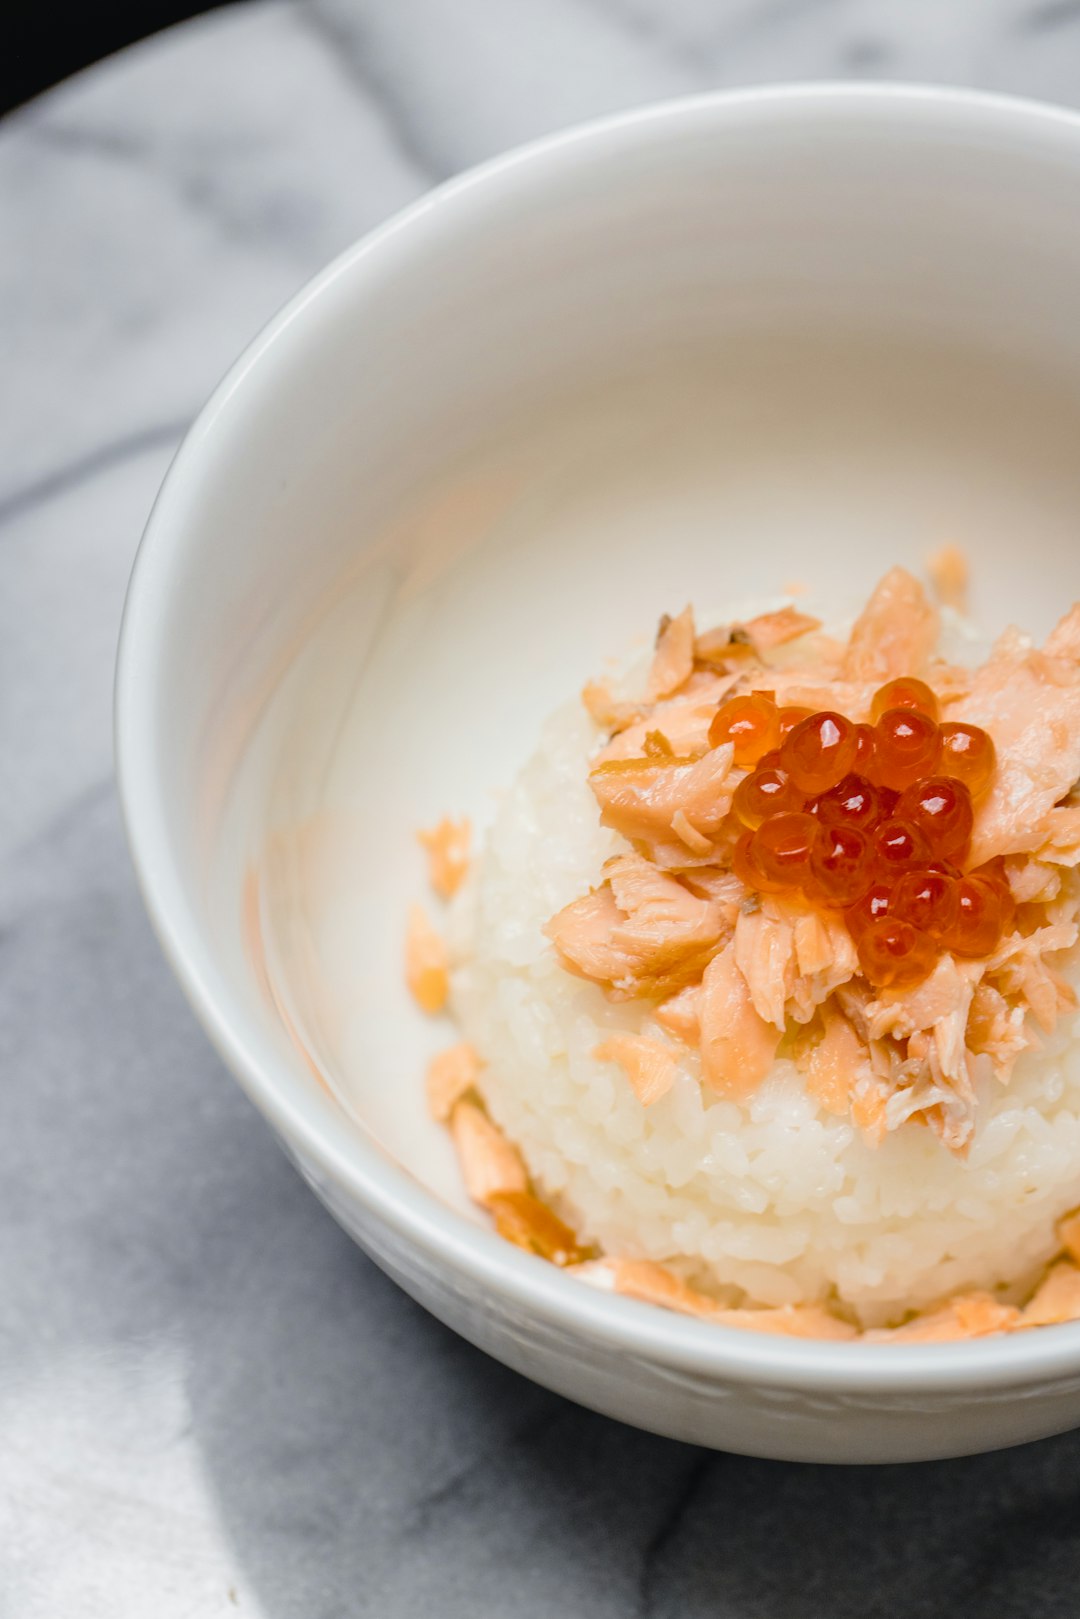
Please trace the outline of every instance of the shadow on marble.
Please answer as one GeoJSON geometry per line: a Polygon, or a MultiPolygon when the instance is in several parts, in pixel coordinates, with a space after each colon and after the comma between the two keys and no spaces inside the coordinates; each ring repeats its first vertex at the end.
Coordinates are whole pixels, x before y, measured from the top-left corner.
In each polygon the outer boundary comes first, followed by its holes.
{"type": "Polygon", "coordinates": [[[855,1470],[792,1466],[713,1454],[638,1433],[539,1390],[465,1345],[400,1294],[312,1208],[295,1212],[294,1235],[304,1226],[306,1262],[272,1281],[277,1332],[233,1345],[233,1366],[193,1368],[194,1419],[227,1526],[268,1619],[328,1619],[338,1614],[546,1619],[553,1615],[834,1619],[837,1615],[981,1616],[1073,1615],[1080,1568],[1079,1440],[1073,1435],[1007,1454],[917,1467],[855,1470]]]}

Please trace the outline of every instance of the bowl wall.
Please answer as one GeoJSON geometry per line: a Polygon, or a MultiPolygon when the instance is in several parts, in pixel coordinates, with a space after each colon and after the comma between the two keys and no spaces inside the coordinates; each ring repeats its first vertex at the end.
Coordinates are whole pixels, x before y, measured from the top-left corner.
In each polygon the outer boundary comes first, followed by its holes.
{"type": "Polygon", "coordinates": [[[427,1306],[489,1352],[584,1403],[683,1439],[804,1460],[890,1460],[1011,1444],[1080,1421],[1080,1329],[1054,1329],[1056,1348],[1007,1343],[914,1353],[787,1343],[766,1348],[587,1291],[492,1239],[464,1204],[446,1139],[424,1116],[421,1076],[426,1054],[444,1038],[410,1008],[399,975],[404,909],[423,890],[414,830],[449,811],[487,820],[493,797],[533,747],[541,717],[668,611],[774,595],[801,579],[828,611],[854,604],[884,568],[957,540],[972,555],[978,615],[992,631],[1013,618],[1039,632],[1080,592],[1080,327],[1080,123],[1033,107],[934,92],[816,90],[726,96],[659,109],[539,146],[446,188],[340,260],[281,316],[231,373],[185,442],[149,524],[126,615],[118,685],[120,778],[137,866],[158,928],[200,1015],[325,1202],[373,1256],[427,1306]]]}

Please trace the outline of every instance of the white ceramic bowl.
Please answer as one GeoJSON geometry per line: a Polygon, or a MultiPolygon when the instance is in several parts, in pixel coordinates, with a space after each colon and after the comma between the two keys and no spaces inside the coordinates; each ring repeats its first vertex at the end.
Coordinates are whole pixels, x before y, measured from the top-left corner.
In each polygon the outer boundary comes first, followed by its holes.
{"type": "Polygon", "coordinates": [[[493,1237],[464,1203],[443,1134],[423,1116],[421,1066],[438,1035],[407,1004],[399,969],[404,904],[422,890],[414,830],[445,810],[478,814],[533,745],[540,717],[665,608],[767,592],[797,574],[830,596],[865,589],[884,566],[960,537],[976,560],[978,609],[992,629],[1011,616],[1040,631],[1077,590],[1080,228],[1080,120],[1039,106],[936,90],[815,87],[730,94],[651,109],[542,142],[447,185],[346,253],[297,297],[240,359],[196,422],[166,479],[139,553],[125,613],[117,685],[118,772],[133,854],[151,914],[173,967],[219,1051],[335,1217],[407,1291],[470,1340],[527,1375],[605,1413],[684,1440],[779,1458],[874,1461],[942,1456],[1016,1443],[1080,1423],[1080,1325],[952,1347],[876,1348],[779,1340],[721,1329],[592,1291],[493,1237]]]}

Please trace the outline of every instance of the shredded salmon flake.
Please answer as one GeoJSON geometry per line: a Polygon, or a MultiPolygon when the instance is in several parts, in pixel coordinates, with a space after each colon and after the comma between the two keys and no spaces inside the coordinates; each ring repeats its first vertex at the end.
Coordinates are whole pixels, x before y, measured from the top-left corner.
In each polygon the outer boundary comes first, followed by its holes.
{"type": "Polygon", "coordinates": [[[450,1115],[450,1128],[459,1157],[466,1189],[470,1197],[486,1208],[495,1194],[528,1191],[528,1178],[521,1156],[479,1105],[467,1099],[457,1101],[450,1115]]]}
{"type": "Polygon", "coordinates": [[[745,1307],[717,1312],[713,1317],[716,1323],[737,1328],[799,1338],[843,1341],[856,1338],[858,1333],[856,1328],[824,1306],[812,1305],[788,1306],[760,1309],[745,1307]]]}
{"type": "Polygon", "coordinates": [[[688,606],[675,618],[665,618],[661,620],[656,649],[646,687],[646,699],[651,702],[671,696],[688,680],[693,670],[695,641],[694,611],[688,606]]]}
{"type": "Polygon", "coordinates": [[[1020,1325],[1027,1328],[1059,1324],[1080,1319],[1080,1269],[1068,1259],[1053,1266],[1021,1314],[1020,1325]]]}
{"type": "Polygon", "coordinates": [[[887,1130],[886,1113],[887,1097],[876,1088],[868,1087],[852,1099],[851,1110],[852,1120],[862,1134],[868,1145],[875,1148],[880,1144],[887,1130]]]}
{"type": "Polygon", "coordinates": [[[700,635],[695,639],[694,655],[697,662],[707,665],[724,665],[730,663],[741,665],[756,661],[757,653],[748,636],[738,626],[728,628],[715,628],[700,635]]]}
{"type": "Polygon", "coordinates": [[[706,854],[711,852],[713,847],[712,841],[693,826],[681,807],[672,818],[671,827],[676,836],[695,854],[706,854]]]}
{"type": "Polygon", "coordinates": [[[722,1096],[740,1100],[752,1094],[772,1066],[782,1034],[758,1014],[753,1004],[749,989],[736,961],[734,944],[730,943],[711,960],[702,978],[699,1006],[702,1077],[704,1084],[722,1096]]]}
{"type": "Polygon", "coordinates": [[[613,1036],[594,1047],[592,1055],[598,1061],[613,1061],[622,1068],[631,1086],[642,1105],[648,1108],[670,1091],[676,1072],[676,1060],[670,1048],[659,1041],[641,1035],[623,1034],[613,1036]]]}
{"type": "Polygon", "coordinates": [[[865,1049],[852,1025],[841,1013],[830,1008],[826,1016],[823,1037],[809,1053],[806,1069],[806,1087],[809,1094],[829,1113],[840,1117],[847,1114],[850,1108],[851,1090],[862,1061],[866,1059],[865,1049]]]}
{"type": "Polygon", "coordinates": [[[617,701],[609,688],[604,682],[588,681],[582,689],[581,698],[584,707],[596,724],[602,728],[616,734],[626,729],[641,717],[640,705],[617,701]]]}
{"type": "Polygon", "coordinates": [[[724,1326],[813,1339],[854,1340],[868,1344],[927,1344],[962,1341],[1080,1320],[1080,1269],[1069,1260],[1054,1264],[1024,1310],[1003,1302],[984,1290],[958,1294],[936,1308],[921,1312],[899,1326],[860,1331],[827,1305],[810,1304],[773,1307],[724,1307],[659,1263],[611,1256],[573,1266],[571,1274],[595,1287],[724,1326]]]}
{"type": "Polygon", "coordinates": [[[788,1336],[836,1339],[849,1339],[857,1336],[856,1329],[824,1306],[807,1305],[766,1308],[725,1308],[710,1296],[688,1284],[658,1262],[610,1257],[582,1267],[576,1274],[584,1281],[597,1286],[610,1280],[612,1290],[624,1296],[721,1325],[788,1336]]]}
{"type": "Polygon", "coordinates": [[[636,854],[616,856],[604,866],[602,885],[556,914],[543,929],[568,971],[604,985],[612,999],[625,1000],[644,994],[662,997],[676,993],[686,982],[697,979],[726,929],[721,904],[700,897],[636,854]]]}
{"type": "Polygon", "coordinates": [[[690,1286],[660,1264],[650,1261],[615,1258],[609,1258],[602,1262],[610,1269],[616,1292],[628,1297],[701,1318],[712,1318],[718,1308],[715,1300],[690,1286]]]}
{"type": "Polygon", "coordinates": [[[560,1267],[584,1263],[590,1258],[590,1249],[579,1244],[573,1229],[557,1217],[548,1206],[527,1191],[506,1191],[489,1194],[487,1206],[495,1221],[496,1231],[508,1241],[560,1267]]]}
{"type": "Polygon", "coordinates": [[[916,1315],[912,1320],[898,1327],[867,1331],[861,1335],[864,1343],[930,1343],[965,1340],[1013,1330],[1020,1323],[1020,1312],[1012,1306],[1002,1304],[987,1292],[973,1292],[955,1296],[937,1309],[916,1315]]]}
{"type": "Polygon", "coordinates": [[[938,637],[939,616],[919,582],[904,568],[895,567],[881,580],[853,627],[841,671],[849,679],[871,680],[878,685],[901,676],[921,675],[928,661],[938,637]]]}
{"type": "Polygon", "coordinates": [[[965,553],[956,545],[947,545],[927,558],[926,568],[938,600],[944,605],[961,612],[966,611],[969,582],[969,567],[965,553]]]}
{"type": "Polygon", "coordinates": [[[1080,1265],[1080,1210],[1075,1210],[1065,1216],[1059,1223],[1057,1227],[1057,1236],[1066,1255],[1076,1263],[1080,1265]]]}
{"type": "Polygon", "coordinates": [[[696,1046],[700,1040],[700,1030],[699,1011],[700,991],[697,986],[689,986],[658,1006],[655,1011],[655,1019],[664,1029],[686,1043],[696,1046]]]}
{"type": "Polygon", "coordinates": [[[437,1122],[447,1122],[457,1102],[476,1086],[482,1068],[475,1049],[469,1042],[461,1042],[436,1054],[429,1065],[426,1084],[426,1093],[430,1113],[437,1122]]]}
{"type": "Polygon", "coordinates": [[[405,974],[407,986],[422,1010],[431,1015],[440,1012],[446,1004],[449,987],[447,954],[444,941],[431,925],[421,907],[416,905],[410,908],[405,943],[405,974]]]}
{"type": "Polygon", "coordinates": [[[429,881],[440,898],[448,900],[456,893],[468,871],[471,827],[467,817],[457,821],[445,817],[433,829],[418,832],[418,838],[428,853],[429,881]]]}
{"type": "Polygon", "coordinates": [[[788,643],[822,627],[820,619],[800,612],[791,605],[777,611],[761,615],[740,626],[756,652],[761,655],[777,647],[788,643]]]}

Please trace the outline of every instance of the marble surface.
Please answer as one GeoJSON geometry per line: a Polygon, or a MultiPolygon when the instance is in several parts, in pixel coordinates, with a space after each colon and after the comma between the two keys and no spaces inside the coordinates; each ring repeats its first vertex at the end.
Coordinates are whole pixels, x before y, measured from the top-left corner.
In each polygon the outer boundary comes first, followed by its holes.
{"type": "Polygon", "coordinates": [[[104,64],[9,119],[0,131],[0,734],[0,1075],[0,1614],[6,1619],[211,1619],[238,1613],[268,1619],[646,1616],[817,1619],[839,1615],[1075,1615],[1080,1584],[1080,1434],[999,1456],[905,1470],[833,1471],[715,1456],[634,1432],[574,1408],[486,1360],[413,1306],[350,1245],[303,1187],[196,1029],[149,935],[123,847],[110,775],[110,672],[124,585],[145,514],[180,434],[227,363],[283,299],[340,247],[440,178],[520,140],[597,112],[692,89],[798,77],[883,76],[963,82],[1080,103],[1080,4],[1075,0],[446,0],[267,0],[195,21],[104,64]]]}

